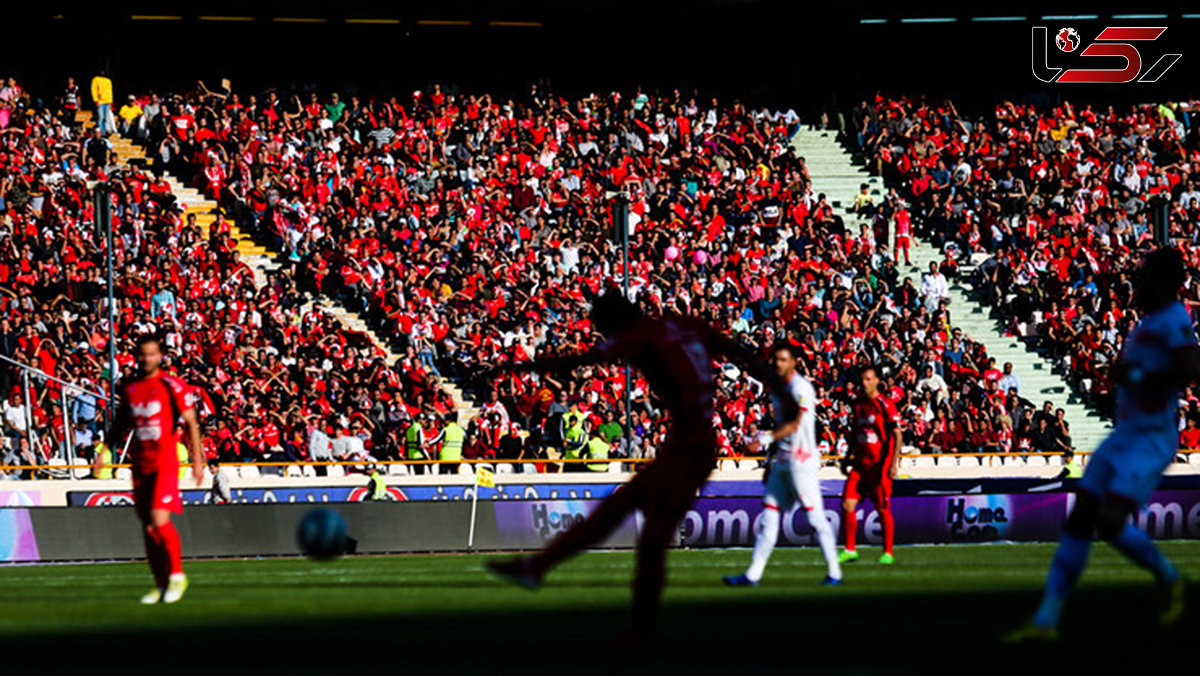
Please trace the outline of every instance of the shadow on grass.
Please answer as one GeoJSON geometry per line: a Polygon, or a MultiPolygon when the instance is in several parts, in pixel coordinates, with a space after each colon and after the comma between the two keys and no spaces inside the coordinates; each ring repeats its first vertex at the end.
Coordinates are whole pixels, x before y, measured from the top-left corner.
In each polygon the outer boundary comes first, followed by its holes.
{"type": "Polygon", "coordinates": [[[727,673],[755,669],[819,672],[995,672],[1065,665],[1111,667],[1118,646],[1137,646],[1140,654],[1165,654],[1188,646],[1200,630],[1200,598],[1194,587],[1188,596],[1192,611],[1175,626],[1163,630],[1155,625],[1156,599],[1150,584],[1081,589],[1068,607],[1063,628],[1064,645],[1012,647],[999,644],[998,637],[1023,622],[1038,600],[1035,592],[912,593],[881,596],[844,596],[837,593],[784,602],[777,597],[754,600],[755,589],[730,590],[730,598],[704,603],[674,601],[665,606],[658,639],[630,646],[615,639],[629,626],[625,608],[497,612],[442,612],[372,615],[326,621],[307,619],[265,624],[232,617],[218,625],[131,632],[109,631],[58,633],[0,638],[6,669],[21,674],[21,666],[49,670],[211,672],[361,673],[362,668],[393,668],[408,673],[604,673],[613,676],[648,672],[727,673]]]}

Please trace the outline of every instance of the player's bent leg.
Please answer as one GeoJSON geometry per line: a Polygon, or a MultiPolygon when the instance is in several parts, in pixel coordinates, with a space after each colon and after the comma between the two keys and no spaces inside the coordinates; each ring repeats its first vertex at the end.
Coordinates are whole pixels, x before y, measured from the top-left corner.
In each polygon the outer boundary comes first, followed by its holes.
{"type": "Polygon", "coordinates": [[[660,599],[665,580],[665,565],[667,549],[673,536],[678,532],[679,524],[692,502],[696,490],[702,485],[702,480],[691,486],[680,484],[665,489],[645,506],[645,520],[637,551],[637,564],[633,592],[633,621],[635,631],[651,635],[656,633],[660,599]]]}
{"type": "Polygon", "coordinates": [[[879,557],[879,564],[890,565],[894,563],[894,544],[895,532],[894,517],[891,509],[890,488],[880,487],[876,502],[882,528],[884,553],[879,557]]]}
{"type": "Polygon", "coordinates": [[[813,530],[827,566],[827,574],[822,584],[827,585],[839,585],[843,576],[836,546],[836,535],[825,512],[817,471],[810,469],[802,469],[793,472],[794,480],[794,490],[805,513],[810,526],[813,530]]]}
{"type": "Polygon", "coordinates": [[[1100,536],[1111,543],[1135,564],[1151,572],[1160,588],[1161,604],[1159,621],[1163,624],[1172,624],[1182,615],[1184,600],[1184,585],[1180,575],[1174,567],[1161,553],[1147,533],[1139,528],[1128,518],[1137,511],[1137,504],[1134,499],[1111,492],[1104,499],[1099,509],[1097,531],[1100,536]]]}
{"type": "Polygon", "coordinates": [[[187,590],[188,582],[183,572],[180,537],[176,528],[170,518],[171,512],[165,509],[153,509],[150,514],[151,518],[151,527],[156,532],[160,547],[162,564],[167,574],[167,579],[161,599],[164,603],[174,603],[179,601],[187,590]]]}
{"type": "Polygon", "coordinates": [[[1093,493],[1083,490],[1078,493],[1075,505],[1069,516],[1049,571],[1043,597],[1031,623],[1034,628],[1047,632],[1056,632],[1063,606],[1086,565],[1091,545],[1091,534],[1096,527],[1100,501],[1093,493]]]}
{"type": "Polygon", "coordinates": [[[556,537],[544,550],[529,559],[529,573],[539,579],[552,567],[607,537],[629,514],[642,505],[647,492],[653,491],[660,481],[659,476],[665,474],[666,467],[653,471],[659,460],[609,496],[584,520],[556,537]]]}
{"type": "Polygon", "coordinates": [[[764,508],[757,522],[755,532],[755,541],[751,563],[743,576],[724,578],[725,583],[735,586],[756,586],[761,579],[766,566],[777,542],[781,520],[781,513],[780,506],[774,500],[764,501],[764,508]]]}
{"type": "Polygon", "coordinates": [[[842,522],[843,530],[844,550],[839,557],[839,562],[843,563],[856,561],[859,557],[856,548],[857,518],[856,512],[858,503],[857,499],[844,499],[842,505],[843,518],[842,522]]]}
{"type": "Polygon", "coordinates": [[[836,536],[823,507],[818,503],[810,508],[806,507],[806,515],[817,539],[821,551],[827,567],[827,575],[822,583],[826,585],[840,585],[843,575],[836,546],[836,536]]]}
{"type": "Polygon", "coordinates": [[[750,565],[743,575],[723,577],[725,584],[733,586],[756,586],[761,579],[766,566],[777,542],[782,513],[790,508],[795,501],[794,491],[790,472],[780,466],[770,470],[764,492],[763,510],[755,525],[755,541],[750,565]]]}
{"type": "Polygon", "coordinates": [[[147,560],[155,582],[155,587],[141,597],[140,602],[144,605],[152,605],[160,602],[167,585],[167,567],[162,556],[162,547],[157,531],[152,524],[144,524],[143,531],[147,560]]]}

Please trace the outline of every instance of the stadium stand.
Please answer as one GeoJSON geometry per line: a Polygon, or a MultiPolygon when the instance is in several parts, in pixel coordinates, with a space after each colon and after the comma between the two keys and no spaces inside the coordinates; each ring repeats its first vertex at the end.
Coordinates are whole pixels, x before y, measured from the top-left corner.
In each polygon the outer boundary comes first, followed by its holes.
{"type": "MultiPolygon", "coordinates": [[[[685,99],[680,93],[656,98],[641,92],[568,101],[535,93],[525,101],[493,102],[488,96],[451,95],[436,87],[405,100],[369,101],[267,96],[242,103],[231,94],[193,93],[195,182],[206,181],[257,235],[287,254],[302,285],[360,310],[384,335],[399,336],[398,347],[430,366],[465,377],[478,365],[530,358],[539,351],[583,349],[589,342],[585,299],[622,276],[607,225],[611,219],[606,193],[624,188],[633,197],[631,288],[647,309],[697,313],[761,346],[789,334],[805,350],[829,407],[823,424],[827,443],[835,446],[845,427],[846,378],[855,364],[885,361],[913,443],[926,448],[1007,450],[1020,400],[985,383],[1000,380],[979,344],[952,335],[943,306],[902,278],[873,232],[849,230],[828,199],[813,193],[806,166],[787,142],[800,131],[795,117],[685,99]],[[962,428],[934,441],[929,429],[941,401],[962,428]],[[943,340],[950,350],[949,367],[940,354],[943,340]],[[200,176],[234,176],[224,184],[200,176]],[[937,375],[926,382],[925,365],[937,375]]],[[[551,407],[557,389],[584,406],[593,426],[621,399],[623,380],[618,369],[593,368],[564,383],[532,378],[503,382],[497,403],[476,426],[495,449],[513,419],[535,434],[527,446],[558,446],[551,407]]],[[[730,374],[719,413],[727,453],[735,454],[764,416],[752,385],[730,374]]],[[[640,383],[634,383],[637,412],[632,456],[644,455],[661,425],[640,383]]]]}
{"type": "MultiPolygon", "coordinates": [[[[1197,305],[1196,264],[1200,198],[1192,173],[1198,152],[1184,143],[1194,131],[1193,105],[1172,103],[1134,106],[1124,110],[1072,106],[1069,102],[1045,110],[1003,101],[989,116],[973,119],[959,114],[952,104],[879,97],[871,104],[863,102],[854,117],[862,152],[904,199],[912,203],[919,229],[942,250],[950,251],[969,265],[976,297],[1006,321],[1002,329],[1048,359],[1079,400],[1110,416],[1113,393],[1107,372],[1137,318],[1128,271],[1137,254],[1154,243],[1154,210],[1160,209],[1172,240],[1184,252],[1193,277],[1184,291],[1185,304],[1197,305]]],[[[1184,391],[1181,424],[1200,415],[1200,401],[1193,386],[1184,391]]],[[[1194,448],[1198,439],[1186,433],[1181,440],[1184,448],[1194,448]]],[[[1018,434],[1036,435],[1037,429],[1029,426],[1018,434]]]]}
{"type": "MultiPolygon", "coordinates": [[[[20,343],[20,358],[80,382],[102,383],[101,249],[92,233],[87,181],[109,177],[119,188],[120,252],[128,273],[120,285],[119,328],[123,341],[144,330],[165,329],[172,338],[172,367],[192,383],[207,414],[209,452],[226,460],[306,460],[325,437],[356,457],[403,458],[406,426],[421,413],[446,414],[464,402],[443,376],[465,382],[482,366],[585,348],[594,340],[586,320],[587,298],[624,278],[610,226],[612,192],[625,191],[631,198],[631,288],[647,310],[694,313],[760,347],[787,336],[799,347],[821,398],[822,442],[835,454],[848,428],[849,378],[862,363],[880,363],[902,416],[907,444],[919,451],[1060,451],[1071,443],[1053,415],[999,386],[1005,378],[983,345],[951,324],[945,288],[957,272],[954,257],[920,285],[895,265],[885,219],[854,223],[820,192],[797,145],[821,131],[802,128],[794,114],[638,92],[568,100],[536,92],[517,102],[433,89],[387,100],[211,91],[201,85],[192,92],[135,97],[123,131],[149,158],[125,140],[83,137],[83,127],[62,121],[65,109],[25,107],[8,130],[10,152],[44,148],[31,181],[52,197],[55,212],[21,199],[34,184],[5,163],[6,221],[13,223],[11,277],[0,279],[20,299],[8,308],[14,331],[63,338],[20,343]],[[77,318],[59,319],[40,308],[60,302],[50,290],[85,282],[90,295],[77,294],[77,318]],[[106,157],[109,145],[124,153],[122,165],[106,157]]],[[[530,458],[564,446],[563,414],[575,407],[625,457],[650,457],[664,421],[640,379],[633,379],[633,444],[622,446],[624,373],[616,367],[589,367],[565,379],[532,376],[504,379],[469,427],[464,457],[530,458]]],[[[726,456],[738,457],[765,417],[757,385],[730,368],[722,378],[717,425],[726,456]]],[[[895,190],[855,204],[859,215],[896,215],[904,202],[895,190]]],[[[60,456],[62,444],[50,434],[38,436],[43,458],[60,456]]],[[[49,421],[49,387],[38,390],[37,417],[49,421]]],[[[862,141],[873,153],[881,144],[867,133],[862,141]]]]}

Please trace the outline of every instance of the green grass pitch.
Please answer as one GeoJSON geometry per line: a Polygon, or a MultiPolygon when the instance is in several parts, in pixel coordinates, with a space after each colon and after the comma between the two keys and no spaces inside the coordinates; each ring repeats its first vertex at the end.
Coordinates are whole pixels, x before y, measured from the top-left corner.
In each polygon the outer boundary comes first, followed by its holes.
{"type": "MultiPolygon", "coordinates": [[[[824,569],[816,549],[777,549],[760,588],[723,588],[719,577],[740,572],[748,562],[749,550],[672,551],[659,637],[634,647],[614,640],[627,626],[633,555],[628,552],[588,552],[553,572],[542,590],[533,593],[506,585],[483,572],[481,555],[358,557],[322,563],[290,559],[185,562],[192,588],[178,605],[141,607],[136,600],[152,583],[142,563],[0,567],[0,650],[8,671],[95,668],[121,674],[155,665],[179,672],[360,673],[365,666],[396,667],[398,673],[561,673],[686,672],[691,673],[901,671],[970,673],[1085,659],[1104,667],[1114,650],[1126,656],[1134,649],[1165,658],[1200,637],[1200,583],[1189,590],[1189,610],[1178,625],[1162,630],[1154,624],[1156,599],[1151,578],[1106,545],[1099,545],[1064,618],[1063,642],[1052,648],[1003,646],[996,637],[1026,619],[1036,604],[1053,547],[1049,545],[898,547],[895,567],[877,565],[877,549],[863,548],[863,559],[846,567],[846,585],[836,589],[818,587],[824,569]]],[[[1200,579],[1200,542],[1161,542],[1162,549],[1192,580],[1200,579]]]]}

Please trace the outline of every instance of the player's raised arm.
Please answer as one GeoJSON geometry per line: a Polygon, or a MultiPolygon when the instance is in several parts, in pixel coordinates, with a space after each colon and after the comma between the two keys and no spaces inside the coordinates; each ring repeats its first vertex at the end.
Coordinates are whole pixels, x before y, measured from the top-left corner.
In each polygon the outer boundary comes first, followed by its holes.
{"type": "Polygon", "coordinates": [[[741,366],[753,377],[763,382],[770,390],[779,408],[781,420],[786,422],[776,432],[784,431],[784,426],[790,427],[784,433],[773,435],[774,440],[790,434],[798,423],[800,412],[798,401],[796,402],[783,379],[760,357],[750,349],[726,335],[710,327],[705,334],[705,339],[708,346],[715,354],[722,355],[741,366]]]}
{"type": "Polygon", "coordinates": [[[597,348],[581,354],[549,357],[514,364],[510,364],[488,369],[478,375],[479,379],[488,380],[502,373],[542,372],[563,372],[570,371],[578,367],[609,360],[612,358],[597,348]]]}

